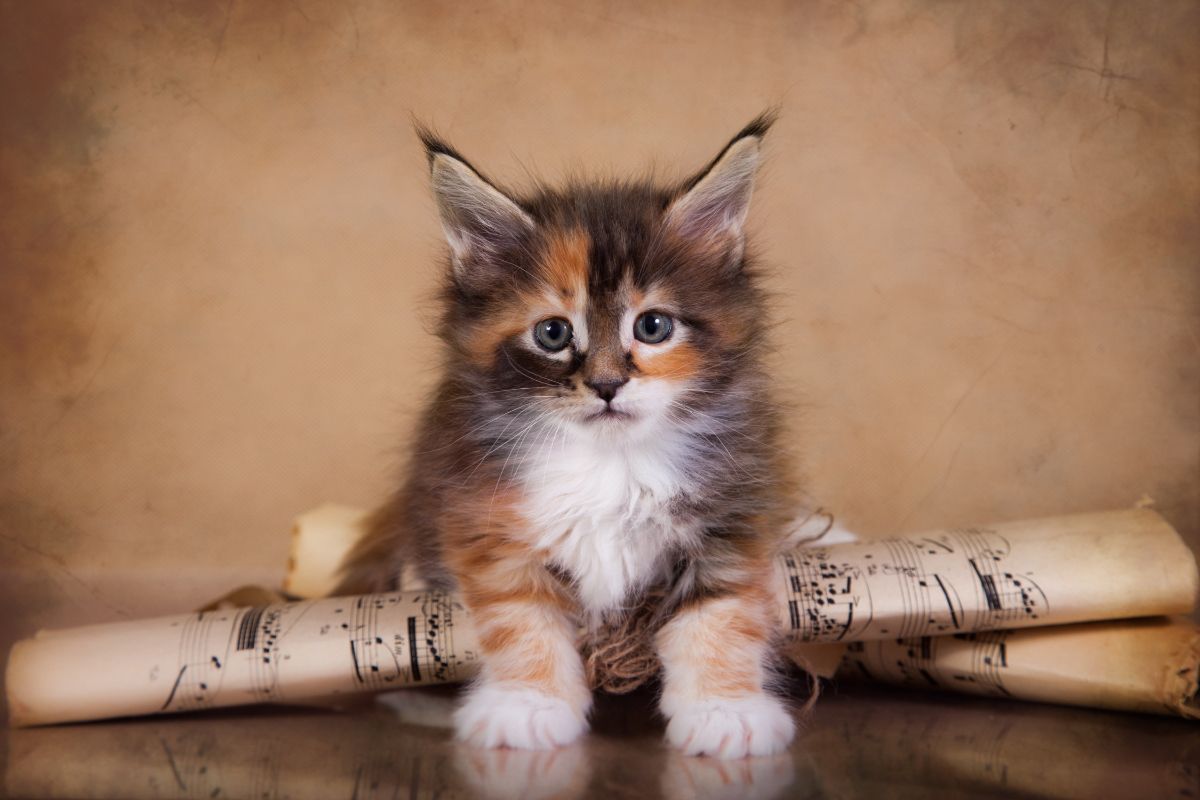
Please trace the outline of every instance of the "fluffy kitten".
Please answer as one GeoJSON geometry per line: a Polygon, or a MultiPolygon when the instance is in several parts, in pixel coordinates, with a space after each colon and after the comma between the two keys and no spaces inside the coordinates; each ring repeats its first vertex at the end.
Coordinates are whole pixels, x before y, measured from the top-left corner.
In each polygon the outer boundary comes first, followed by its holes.
{"type": "Polygon", "coordinates": [[[668,719],[667,739],[687,753],[735,757],[780,752],[793,738],[793,718],[767,687],[776,616],[770,594],[772,558],[792,507],[763,365],[767,326],[762,290],[745,246],[743,227],[770,115],[763,115],[740,131],[705,169],[677,186],[660,186],[644,181],[575,184],[518,195],[502,190],[441,139],[422,131],[450,257],[442,294],[443,377],[420,425],[406,480],[347,562],[343,591],[373,591],[393,586],[402,564],[412,564],[433,586],[460,591],[479,629],[484,669],[456,718],[460,738],[479,745],[542,749],[567,744],[585,732],[591,696],[576,648],[577,625],[622,613],[652,587],[667,592],[655,641],[664,670],[661,709],[668,719]]]}

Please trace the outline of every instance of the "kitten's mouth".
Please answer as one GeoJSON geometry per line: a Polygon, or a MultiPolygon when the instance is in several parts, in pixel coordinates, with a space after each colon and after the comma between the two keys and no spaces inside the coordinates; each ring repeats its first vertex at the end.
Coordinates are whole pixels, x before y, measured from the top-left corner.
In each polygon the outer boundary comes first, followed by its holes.
{"type": "Polygon", "coordinates": [[[616,409],[611,406],[606,407],[586,417],[586,421],[614,421],[631,419],[633,415],[627,412],[616,409]]]}

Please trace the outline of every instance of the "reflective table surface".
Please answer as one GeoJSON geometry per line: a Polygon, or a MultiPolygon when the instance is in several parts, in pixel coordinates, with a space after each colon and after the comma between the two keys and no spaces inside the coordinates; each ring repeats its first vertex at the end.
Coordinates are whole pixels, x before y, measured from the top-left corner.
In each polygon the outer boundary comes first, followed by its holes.
{"type": "Polygon", "coordinates": [[[807,719],[790,752],[777,757],[727,761],[683,757],[665,747],[651,692],[598,699],[592,733],[580,744],[553,752],[480,751],[454,743],[449,725],[456,694],[452,689],[405,690],[349,710],[261,708],[0,732],[5,796],[16,798],[446,798],[807,798],[1024,797],[1067,798],[1200,798],[1200,725],[1174,719],[853,686],[826,692],[807,719]]]}

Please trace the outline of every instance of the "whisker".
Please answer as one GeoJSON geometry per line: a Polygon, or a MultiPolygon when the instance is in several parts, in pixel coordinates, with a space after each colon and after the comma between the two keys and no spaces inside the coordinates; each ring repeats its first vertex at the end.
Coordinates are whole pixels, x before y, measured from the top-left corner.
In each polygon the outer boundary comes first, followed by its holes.
{"type": "Polygon", "coordinates": [[[535,382],[545,386],[558,386],[558,384],[544,379],[525,370],[515,363],[507,350],[502,350],[509,364],[519,373],[534,380],[535,382]]]}

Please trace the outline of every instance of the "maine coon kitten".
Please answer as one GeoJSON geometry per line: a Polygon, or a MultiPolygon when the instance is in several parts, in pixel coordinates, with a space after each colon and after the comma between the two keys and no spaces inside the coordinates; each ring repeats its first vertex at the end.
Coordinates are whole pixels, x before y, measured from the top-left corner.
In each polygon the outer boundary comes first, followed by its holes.
{"type": "Polygon", "coordinates": [[[650,586],[667,591],[655,643],[664,669],[661,708],[668,719],[667,739],[687,753],[737,757],[778,752],[793,739],[794,719],[768,688],[776,616],[770,594],[771,560],[792,508],[761,356],[765,347],[764,297],[742,231],[765,136],[773,118],[764,114],[740,131],[705,169],[677,186],[660,186],[642,181],[576,184],[519,195],[503,191],[442,140],[422,131],[450,257],[442,294],[443,378],[422,420],[405,481],[347,561],[343,592],[390,588],[406,562],[434,586],[461,592],[479,628],[484,670],[455,718],[460,738],[479,745],[542,749],[567,744],[585,732],[591,698],[575,643],[578,626],[629,609],[650,586]]]}

